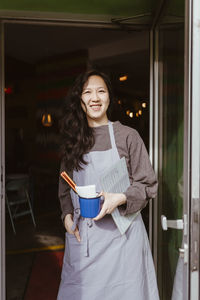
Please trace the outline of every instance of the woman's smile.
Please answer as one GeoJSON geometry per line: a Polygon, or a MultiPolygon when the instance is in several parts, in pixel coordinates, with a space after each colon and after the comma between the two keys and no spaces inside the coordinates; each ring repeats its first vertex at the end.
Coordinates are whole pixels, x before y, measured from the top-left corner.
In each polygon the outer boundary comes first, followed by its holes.
{"type": "Polygon", "coordinates": [[[110,102],[108,89],[104,81],[101,77],[96,75],[91,75],[83,88],[82,95],[82,100],[81,104],[82,108],[86,114],[89,126],[94,127],[107,124],[108,123],[107,112],[108,107],[110,102]]]}
{"type": "Polygon", "coordinates": [[[101,108],[101,104],[94,104],[89,106],[95,111],[99,111],[101,108]]]}

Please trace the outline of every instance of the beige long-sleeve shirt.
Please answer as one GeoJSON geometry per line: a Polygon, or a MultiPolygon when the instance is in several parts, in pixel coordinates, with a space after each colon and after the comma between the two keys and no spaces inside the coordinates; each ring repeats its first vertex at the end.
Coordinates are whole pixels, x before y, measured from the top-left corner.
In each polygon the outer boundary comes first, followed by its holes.
{"type": "MultiPolygon", "coordinates": [[[[115,140],[117,148],[120,158],[125,157],[126,161],[131,185],[126,191],[125,194],[127,198],[127,204],[119,207],[121,215],[125,215],[136,212],[145,207],[149,199],[156,197],[158,183],[153,169],[152,168],[146,148],[138,132],[132,128],[123,125],[117,120],[113,125],[115,140]]],[[[111,149],[111,143],[109,133],[108,124],[94,128],[95,143],[90,151],[105,151],[111,149]]],[[[62,219],[64,219],[65,215],[70,213],[73,214],[73,207],[70,192],[70,188],[66,182],[60,177],[59,180],[59,196],[62,213],[62,219]]],[[[66,170],[72,179],[74,175],[65,168],[64,162],[61,162],[61,166],[60,171],[66,170]]]]}

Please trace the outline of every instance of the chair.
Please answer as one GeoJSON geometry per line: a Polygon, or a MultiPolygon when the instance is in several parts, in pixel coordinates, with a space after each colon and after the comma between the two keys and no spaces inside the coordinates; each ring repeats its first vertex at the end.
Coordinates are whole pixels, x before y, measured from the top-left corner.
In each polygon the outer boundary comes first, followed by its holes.
{"type": "Polygon", "coordinates": [[[16,234],[15,226],[14,223],[14,219],[18,218],[25,215],[30,214],[34,225],[36,227],[35,219],[34,216],[32,208],[28,190],[29,184],[29,179],[27,175],[26,177],[19,178],[21,177],[10,179],[8,179],[6,185],[6,189],[5,187],[6,192],[5,194],[7,206],[14,234],[16,234]]]}

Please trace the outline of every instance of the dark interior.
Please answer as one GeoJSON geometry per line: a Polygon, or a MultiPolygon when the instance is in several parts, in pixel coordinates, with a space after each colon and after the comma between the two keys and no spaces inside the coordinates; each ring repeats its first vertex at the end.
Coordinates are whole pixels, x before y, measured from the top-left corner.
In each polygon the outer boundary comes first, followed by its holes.
{"type": "MultiPolygon", "coordinates": [[[[35,229],[29,215],[23,216],[15,220],[16,234],[13,232],[8,211],[6,215],[6,240],[7,254],[26,251],[51,245],[62,245],[64,241],[64,229],[60,217],[60,208],[57,194],[58,188],[59,166],[60,162],[58,121],[62,111],[62,105],[68,90],[78,74],[90,67],[95,67],[107,72],[111,78],[114,90],[115,100],[112,116],[113,121],[117,120],[138,130],[148,149],[149,137],[149,39],[148,32],[142,31],[111,30],[98,28],[30,25],[26,24],[5,24],[5,71],[6,147],[6,178],[20,174],[25,174],[28,178],[30,199],[36,223],[35,229]],[[49,126],[44,126],[44,119],[48,114],[52,117],[49,126]],[[118,80],[123,76],[127,76],[127,80],[123,81],[118,80]]],[[[26,271],[24,277],[20,277],[21,268],[14,267],[13,256],[7,255],[7,279],[8,299],[12,299],[10,288],[14,284],[23,291],[26,283],[26,271]]],[[[148,228],[148,207],[143,212],[143,219],[148,228]]],[[[25,262],[23,257],[19,257],[19,265],[32,264],[31,259],[25,262]]]]}

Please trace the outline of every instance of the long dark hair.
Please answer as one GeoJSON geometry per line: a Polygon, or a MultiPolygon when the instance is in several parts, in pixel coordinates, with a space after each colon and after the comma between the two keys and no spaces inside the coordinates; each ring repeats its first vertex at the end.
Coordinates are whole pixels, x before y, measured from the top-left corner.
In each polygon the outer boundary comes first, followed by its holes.
{"type": "Polygon", "coordinates": [[[111,109],[114,98],[109,77],[104,73],[100,71],[96,70],[90,70],[83,73],[78,76],[73,86],[69,92],[66,99],[63,109],[63,116],[60,121],[61,143],[61,150],[65,165],[68,170],[72,170],[74,169],[78,170],[82,169],[81,164],[86,164],[83,157],[84,154],[88,153],[94,144],[93,128],[89,127],[86,115],[81,106],[81,97],[84,84],[86,83],[90,76],[96,75],[101,77],[104,81],[108,89],[110,102],[107,112],[108,118],[110,117],[111,109]]]}

